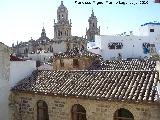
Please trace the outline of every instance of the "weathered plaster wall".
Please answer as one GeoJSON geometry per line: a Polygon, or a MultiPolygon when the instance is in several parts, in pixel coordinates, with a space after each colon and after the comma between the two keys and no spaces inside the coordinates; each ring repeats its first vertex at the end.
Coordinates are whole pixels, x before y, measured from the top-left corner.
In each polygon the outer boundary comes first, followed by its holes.
{"type": "Polygon", "coordinates": [[[31,60],[27,61],[11,61],[10,64],[10,86],[12,87],[19,81],[23,79],[29,75],[35,70],[36,70],[36,61],[32,61],[31,60]]]}
{"type": "Polygon", "coordinates": [[[83,106],[86,110],[86,114],[87,120],[113,120],[113,117],[116,110],[120,108],[124,108],[129,110],[133,115],[134,116],[134,120],[159,120],[160,118],[160,106],[156,105],[138,104],[129,103],[121,102],[98,101],[99,100],[89,100],[76,98],[62,97],[51,96],[37,95],[22,93],[13,93],[10,97],[12,107],[10,107],[11,112],[12,116],[12,120],[37,120],[37,101],[42,100],[46,102],[48,106],[49,118],[49,120],[71,120],[71,109],[74,104],[79,104],[83,106]]]}
{"type": "Polygon", "coordinates": [[[9,73],[10,63],[9,59],[10,60],[9,56],[10,52],[8,48],[8,47],[3,44],[0,43],[0,120],[8,120],[8,104],[9,88],[9,73]]]}

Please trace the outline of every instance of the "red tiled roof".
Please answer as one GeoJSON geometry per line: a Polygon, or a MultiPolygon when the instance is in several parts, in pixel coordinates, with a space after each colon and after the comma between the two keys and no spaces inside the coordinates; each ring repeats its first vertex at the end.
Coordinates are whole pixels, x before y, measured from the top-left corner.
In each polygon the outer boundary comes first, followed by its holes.
{"type": "Polygon", "coordinates": [[[40,71],[34,71],[30,77],[26,78],[18,83],[10,90],[14,91],[23,92],[27,92],[35,94],[39,94],[59,96],[69,96],[90,99],[108,100],[117,101],[143,102],[153,103],[157,102],[157,92],[156,88],[157,84],[159,81],[158,76],[159,76],[157,71],[109,71],[103,70],[87,71],[81,70],[83,71],[51,71],[44,70],[40,71]]]}
{"type": "Polygon", "coordinates": [[[94,61],[90,67],[87,69],[92,70],[94,69],[95,70],[99,69],[104,70],[155,70],[156,65],[156,61],[148,59],[149,60],[139,60],[135,59],[137,60],[122,60],[118,61],[114,60],[110,60],[102,61],[98,60],[94,61]]]}
{"type": "Polygon", "coordinates": [[[54,57],[55,58],[70,58],[81,57],[85,57],[83,56],[88,57],[101,57],[101,55],[93,53],[89,51],[85,50],[72,49],[65,52],[61,53],[59,53],[55,54],[54,57]]]}

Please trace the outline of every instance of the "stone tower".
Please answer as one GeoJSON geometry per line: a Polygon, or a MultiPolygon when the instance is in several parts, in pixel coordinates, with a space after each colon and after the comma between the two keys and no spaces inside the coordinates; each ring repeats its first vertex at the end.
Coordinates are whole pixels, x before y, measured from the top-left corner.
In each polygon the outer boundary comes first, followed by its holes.
{"type": "Polygon", "coordinates": [[[89,17],[88,21],[89,23],[89,27],[88,31],[86,27],[86,32],[87,40],[91,42],[94,42],[95,40],[95,35],[100,35],[100,25],[98,30],[97,25],[97,21],[98,23],[96,16],[94,16],[94,13],[92,9],[92,12],[91,17],[89,17]]]}
{"type": "Polygon", "coordinates": [[[71,23],[71,18],[69,22],[68,17],[68,12],[67,8],[63,5],[63,1],[61,1],[61,5],[58,7],[57,12],[57,22],[56,24],[54,19],[54,38],[57,39],[64,39],[68,37],[69,36],[71,36],[71,26],[72,28],[71,23]]]}
{"type": "Polygon", "coordinates": [[[42,34],[41,32],[41,37],[46,37],[46,33],[43,25],[42,34]]]}

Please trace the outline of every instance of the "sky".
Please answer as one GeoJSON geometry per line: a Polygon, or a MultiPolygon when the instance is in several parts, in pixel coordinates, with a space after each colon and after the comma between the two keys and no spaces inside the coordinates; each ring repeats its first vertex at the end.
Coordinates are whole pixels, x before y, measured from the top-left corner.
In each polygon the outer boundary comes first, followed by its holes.
{"type": "MultiPolygon", "coordinates": [[[[82,37],[80,36],[85,36],[86,31],[86,27],[88,28],[89,24],[88,23],[88,19],[91,15],[92,9],[94,10],[94,13],[97,18],[98,22],[98,27],[99,25],[101,29],[99,34],[104,35],[120,34],[123,32],[129,33],[129,31],[133,31],[134,34],[136,34],[140,26],[141,25],[148,22],[153,22],[155,21],[160,22],[160,4],[156,3],[151,0],[140,2],[140,0],[121,0],[123,1],[115,0],[111,0],[107,2],[104,0],[75,0],[64,0],[63,3],[67,7],[68,11],[68,17],[72,22],[72,35],[82,37]],[[85,4],[85,2],[89,2],[92,4],[85,4]],[[123,2],[128,4],[118,4],[123,2]],[[102,2],[103,4],[97,3],[102,2]],[[112,2],[112,4],[108,3],[112,2]],[[77,4],[80,3],[82,4],[77,4]]],[[[22,41],[24,42],[30,40],[31,36],[35,41],[40,37],[42,30],[43,25],[46,31],[47,36],[51,39],[54,37],[54,18],[57,22],[57,8],[61,5],[61,0],[0,0],[0,41],[9,46],[13,43],[15,44],[22,41]]]]}

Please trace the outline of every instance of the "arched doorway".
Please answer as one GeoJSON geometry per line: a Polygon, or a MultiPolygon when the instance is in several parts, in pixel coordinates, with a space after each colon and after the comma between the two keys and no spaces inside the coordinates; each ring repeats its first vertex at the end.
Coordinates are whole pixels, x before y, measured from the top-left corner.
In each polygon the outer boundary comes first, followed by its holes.
{"type": "Polygon", "coordinates": [[[41,100],[37,102],[37,120],[49,120],[48,109],[47,103],[44,101],[41,100]]]}
{"type": "Polygon", "coordinates": [[[86,112],[85,108],[81,105],[80,104],[76,104],[74,105],[73,106],[71,111],[72,115],[72,120],[87,120],[86,117],[86,112]]]}
{"type": "Polygon", "coordinates": [[[114,115],[114,119],[112,120],[134,120],[133,114],[128,110],[123,108],[121,108],[117,110],[114,115]]]}

